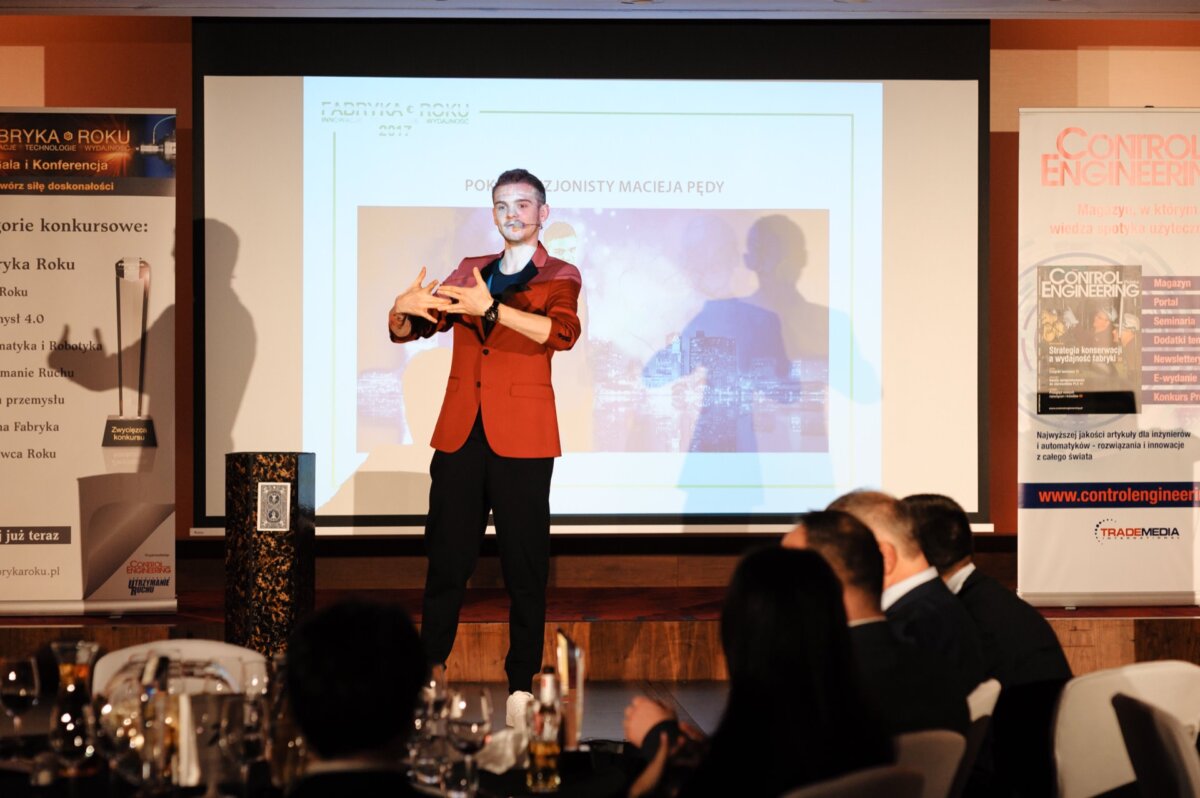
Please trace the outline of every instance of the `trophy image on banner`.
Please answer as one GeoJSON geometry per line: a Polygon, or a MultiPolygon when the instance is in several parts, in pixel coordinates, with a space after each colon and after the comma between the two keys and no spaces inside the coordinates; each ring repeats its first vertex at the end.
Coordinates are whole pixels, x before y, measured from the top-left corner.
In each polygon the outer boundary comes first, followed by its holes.
{"type": "Polygon", "coordinates": [[[117,336],[117,359],[118,414],[107,419],[103,441],[104,447],[157,447],[152,419],[144,413],[147,328],[150,281],[150,266],[144,259],[126,256],[115,264],[117,336]],[[129,359],[136,372],[136,402],[126,402],[126,363],[129,359]],[[138,343],[126,352],[125,340],[138,343]]]}

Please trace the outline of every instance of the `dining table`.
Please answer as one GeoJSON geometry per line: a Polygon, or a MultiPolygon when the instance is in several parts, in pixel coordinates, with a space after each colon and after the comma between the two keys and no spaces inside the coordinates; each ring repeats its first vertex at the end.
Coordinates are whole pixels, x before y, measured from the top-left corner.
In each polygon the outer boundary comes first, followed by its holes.
{"type": "MultiPolygon", "coordinates": [[[[146,795],[134,785],[110,772],[103,758],[98,756],[88,763],[87,772],[73,775],[64,773],[50,747],[48,733],[50,702],[44,701],[23,717],[23,734],[16,736],[11,721],[0,713],[0,795],[4,798],[134,798],[146,795]]],[[[619,741],[593,740],[585,742],[584,750],[563,752],[559,762],[561,784],[555,795],[565,798],[609,798],[622,795],[643,763],[619,741]]],[[[272,784],[267,763],[260,762],[248,769],[246,781],[222,781],[213,791],[205,784],[189,787],[174,787],[165,794],[171,798],[215,797],[226,798],[284,798],[284,792],[272,784]]],[[[526,769],[517,766],[501,774],[480,770],[478,798],[514,798],[532,795],[526,784],[526,769]]],[[[439,790],[427,792],[432,796],[444,795],[439,790]]]]}

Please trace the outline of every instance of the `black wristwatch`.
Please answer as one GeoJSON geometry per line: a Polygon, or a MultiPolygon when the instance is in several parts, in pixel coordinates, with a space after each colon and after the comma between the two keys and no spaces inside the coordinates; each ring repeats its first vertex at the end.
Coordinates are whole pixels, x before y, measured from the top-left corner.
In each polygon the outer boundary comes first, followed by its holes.
{"type": "Polygon", "coordinates": [[[494,324],[498,323],[498,319],[500,303],[498,299],[495,299],[492,304],[483,314],[483,320],[490,324],[494,324]]]}

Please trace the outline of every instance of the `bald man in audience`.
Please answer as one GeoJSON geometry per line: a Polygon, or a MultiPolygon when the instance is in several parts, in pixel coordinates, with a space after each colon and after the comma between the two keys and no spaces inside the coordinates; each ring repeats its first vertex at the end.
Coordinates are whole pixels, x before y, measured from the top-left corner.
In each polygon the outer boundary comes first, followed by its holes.
{"type": "Polygon", "coordinates": [[[882,554],[870,530],[851,514],[833,510],[808,513],[802,516],[798,524],[782,541],[783,547],[812,549],[827,561],[842,584],[844,603],[864,698],[876,712],[890,734],[930,729],[948,729],[966,734],[969,716],[964,693],[948,664],[939,656],[900,639],[888,623],[880,605],[884,571],[882,554]]]}
{"type": "Polygon", "coordinates": [[[854,491],[835,500],[828,508],[848,512],[864,524],[874,535],[884,562],[883,590],[881,604],[887,618],[900,637],[944,657],[959,678],[959,684],[967,694],[987,677],[979,637],[971,617],[927,561],[919,543],[909,510],[898,499],[882,492],[854,491]]]}

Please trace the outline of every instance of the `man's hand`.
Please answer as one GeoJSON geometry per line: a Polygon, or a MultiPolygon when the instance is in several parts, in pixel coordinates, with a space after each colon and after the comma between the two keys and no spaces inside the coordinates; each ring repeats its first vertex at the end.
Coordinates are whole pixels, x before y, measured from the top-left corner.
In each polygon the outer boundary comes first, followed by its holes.
{"type": "Polygon", "coordinates": [[[439,282],[433,279],[427,284],[423,284],[426,274],[426,269],[422,267],[417,277],[404,292],[396,297],[391,313],[395,317],[419,316],[430,321],[436,321],[429,311],[434,310],[448,310],[452,304],[446,299],[434,294],[439,282]]]}
{"type": "Polygon", "coordinates": [[[655,756],[631,785],[628,794],[628,798],[641,798],[652,793],[657,786],[663,775],[669,753],[668,736],[666,732],[661,732],[660,737],[660,743],[655,756]]]}
{"type": "Polygon", "coordinates": [[[658,702],[643,696],[635,696],[624,712],[623,731],[627,740],[640,747],[651,729],[661,722],[675,718],[675,714],[658,702]]]}
{"type": "Polygon", "coordinates": [[[494,300],[478,268],[474,268],[473,273],[475,280],[475,284],[469,287],[461,286],[443,286],[438,290],[438,294],[451,298],[455,303],[447,308],[448,312],[477,316],[482,316],[491,306],[494,300]]]}

